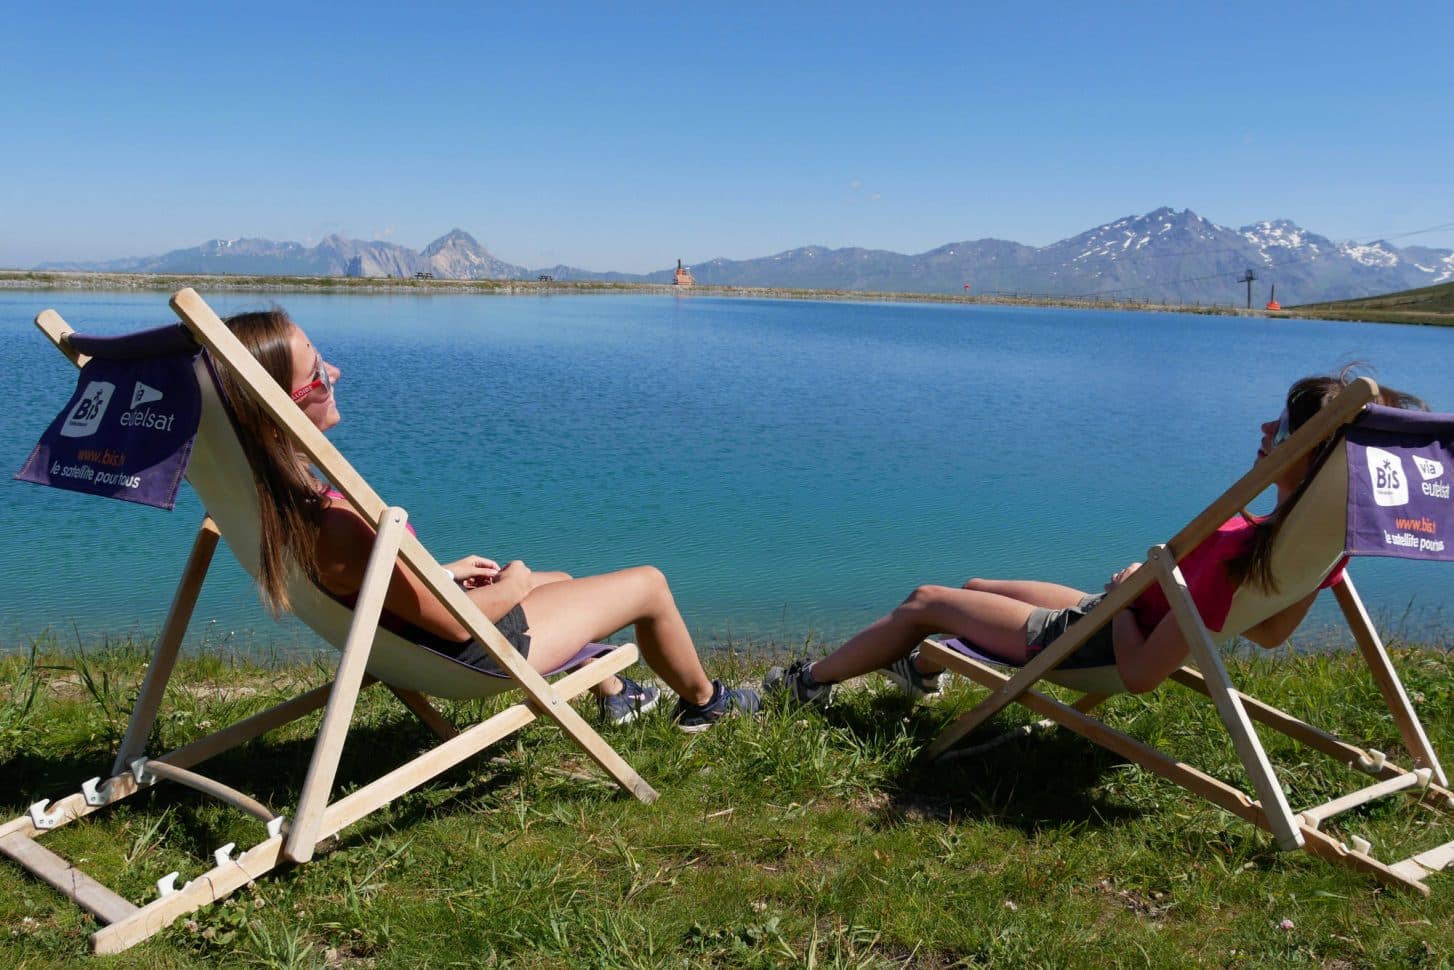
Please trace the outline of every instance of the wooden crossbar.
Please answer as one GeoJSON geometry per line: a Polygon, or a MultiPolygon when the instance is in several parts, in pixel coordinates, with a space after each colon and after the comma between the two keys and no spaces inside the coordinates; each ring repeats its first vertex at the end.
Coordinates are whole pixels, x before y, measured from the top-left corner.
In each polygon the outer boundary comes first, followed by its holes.
{"type": "Polygon", "coordinates": [[[16,832],[0,839],[0,852],[13,860],[74,901],[83,909],[106,923],[114,923],[126,919],[139,910],[132,903],[92,878],[65,859],[39,844],[23,832],[16,832]]]}
{"type": "Polygon", "coordinates": [[[1428,769],[1422,769],[1420,773],[1410,772],[1367,786],[1318,806],[1302,810],[1298,815],[1301,822],[1310,827],[1316,828],[1324,821],[1351,809],[1389,795],[1420,786],[1428,781],[1428,769]]]}
{"type": "Polygon", "coordinates": [[[1393,866],[1393,870],[1409,879],[1421,880],[1431,873],[1444,870],[1454,863],[1454,840],[1416,855],[1393,866]]]}

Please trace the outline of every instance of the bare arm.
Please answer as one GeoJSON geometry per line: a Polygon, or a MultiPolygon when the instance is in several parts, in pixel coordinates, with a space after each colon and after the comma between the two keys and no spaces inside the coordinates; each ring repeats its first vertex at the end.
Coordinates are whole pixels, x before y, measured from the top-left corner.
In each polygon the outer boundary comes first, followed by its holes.
{"type": "Polygon", "coordinates": [[[1267,649],[1273,649],[1283,644],[1305,617],[1316,598],[1318,591],[1314,592],[1243,632],[1242,636],[1267,649]]]}
{"type": "MultiPolygon", "coordinates": [[[[1131,613],[1127,610],[1118,615],[1113,622],[1115,652],[1118,670],[1123,683],[1132,693],[1143,693],[1156,687],[1184,663],[1190,648],[1173,613],[1168,613],[1157,625],[1150,635],[1143,638],[1131,613]]],[[[1272,649],[1284,643],[1306,615],[1316,597],[1316,591],[1242,633],[1244,637],[1267,649],[1272,649]]]]}
{"type": "MultiPolygon", "coordinates": [[[[1112,621],[1113,644],[1118,674],[1128,690],[1134,693],[1143,693],[1153,689],[1179,668],[1186,658],[1189,648],[1173,615],[1169,613],[1158,623],[1149,636],[1142,634],[1132,610],[1128,608],[1117,614],[1112,621]]],[[[1108,594],[1139,570],[1141,563],[1132,563],[1111,577],[1104,589],[1108,594]]]]}
{"type": "MultiPolygon", "coordinates": [[[[336,506],[325,511],[320,531],[318,548],[321,579],[325,588],[336,595],[348,596],[358,593],[375,537],[375,531],[351,509],[336,506]]],[[[450,613],[443,603],[410,571],[396,562],[385,600],[385,607],[391,614],[444,639],[459,642],[469,640],[469,633],[450,613]]],[[[535,585],[532,572],[523,563],[515,560],[501,569],[491,582],[465,591],[490,622],[496,622],[525,597],[535,585]]]]}
{"type": "Polygon", "coordinates": [[[1129,608],[1113,619],[1114,648],[1119,677],[1131,693],[1145,693],[1155,688],[1181,666],[1189,651],[1189,647],[1173,614],[1169,613],[1158,623],[1149,636],[1142,635],[1129,608]]]}

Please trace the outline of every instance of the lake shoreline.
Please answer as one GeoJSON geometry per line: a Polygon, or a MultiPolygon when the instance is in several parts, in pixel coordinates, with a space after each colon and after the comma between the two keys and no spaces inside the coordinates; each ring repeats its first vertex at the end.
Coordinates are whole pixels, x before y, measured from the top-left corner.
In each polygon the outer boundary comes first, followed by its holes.
{"type": "Polygon", "coordinates": [[[1369,309],[1303,311],[1295,308],[1273,311],[1222,305],[1180,304],[1086,299],[1038,295],[883,292],[704,285],[681,287],[670,284],[600,281],[445,280],[333,277],[282,277],[188,274],[163,274],[0,270],[0,289],[152,291],[173,292],[186,286],[208,292],[310,293],[533,296],[596,294],[663,295],[841,302],[889,302],[1061,308],[1292,319],[1454,326],[1454,314],[1369,309]]]}

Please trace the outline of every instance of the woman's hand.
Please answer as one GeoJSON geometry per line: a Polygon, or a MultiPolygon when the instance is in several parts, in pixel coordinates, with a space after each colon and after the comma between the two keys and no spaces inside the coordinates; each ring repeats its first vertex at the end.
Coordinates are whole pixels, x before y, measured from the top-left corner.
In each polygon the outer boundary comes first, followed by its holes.
{"type": "Polygon", "coordinates": [[[502,571],[498,563],[486,557],[471,555],[444,566],[454,575],[455,582],[467,590],[477,588],[494,583],[502,571]]]}
{"type": "Polygon", "coordinates": [[[522,560],[512,560],[499,570],[496,581],[502,583],[512,583],[520,590],[520,598],[523,599],[533,587],[533,572],[522,560]]]}
{"type": "Polygon", "coordinates": [[[1141,567],[1142,563],[1134,562],[1114,574],[1104,587],[1104,591],[1109,594],[1118,586],[1129,578],[1141,567]]]}

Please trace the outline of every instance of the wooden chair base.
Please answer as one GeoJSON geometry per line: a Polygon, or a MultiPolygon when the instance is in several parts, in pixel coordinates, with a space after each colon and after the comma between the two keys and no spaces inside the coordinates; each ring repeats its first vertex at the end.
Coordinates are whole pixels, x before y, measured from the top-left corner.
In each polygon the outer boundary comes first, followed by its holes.
{"type": "MultiPolygon", "coordinates": [[[[226,896],[289,861],[283,849],[293,827],[286,821],[265,828],[261,841],[235,855],[232,846],[218,848],[211,867],[174,888],[168,882],[155,900],[140,906],[125,899],[44,847],[39,840],[48,832],[99,811],[161,781],[168,769],[185,770],[325,706],[333,686],[331,682],[194,742],[103,781],[92,779],[82,790],[55,801],[37,803],[40,808],[0,826],[0,853],[51,885],[106,925],[91,936],[96,953],[116,953],[148,938],[182,916],[226,896]]],[[[539,712],[528,702],[520,702],[463,731],[450,728],[451,736],[428,752],[324,807],[314,844],[321,843],[388,802],[458,764],[537,719],[539,712]]],[[[640,656],[634,645],[628,643],[592,663],[555,681],[552,686],[562,699],[576,698],[595,684],[631,666],[640,656]]],[[[449,722],[424,700],[413,694],[413,704],[424,704],[433,715],[422,719],[432,730],[449,722]]]]}
{"type": "MultiPolygon", "coordinates": [[[[1234,692],[1250,718],[1381,781],[1324,805],[1293,814],[1292,827],[1298,837],[1296,847],[1333,862],[1365,872],[1382,883],[1429,895],[1426,877],[1454,863],[1454,840],[1396,863],[1385,863],[1370,855],[1372,846],[1356,837],[1351,847],[1320,829],[1321,823],[1337,814],[1374,799],[1402,792],[1419,795],[1418,804],[1454,818],[1454,791],[1433,781],[1431,768],[1400,768],[1383,756],[1348,743],[1293,716],[1239,692],[1234,692]]],[[[1088,711],[1106,698],[1089,695],[1069,706],[1039,691],[1027,690],[1016,700],[1047,723],[1065,727],[1208,800],[1227,811],[1273,835],[1278,835],[1259,801],[1239,789],[1172,758],[1091,716],[1088,711]]],[[[993,691],[1002,689],[1012,676],[930,640],[921,645],[921,655],[993,691]]],[[[1202,673],[1185,667],[1173,677],[1184,686],[1210,697],[1213,693],[1202,673]]],[[[977,747],[981,750],[1001,742],[998,738],[977,747]]],[[[959,756],[952,751],[937,756],[947,760],[959,756]]]]}

